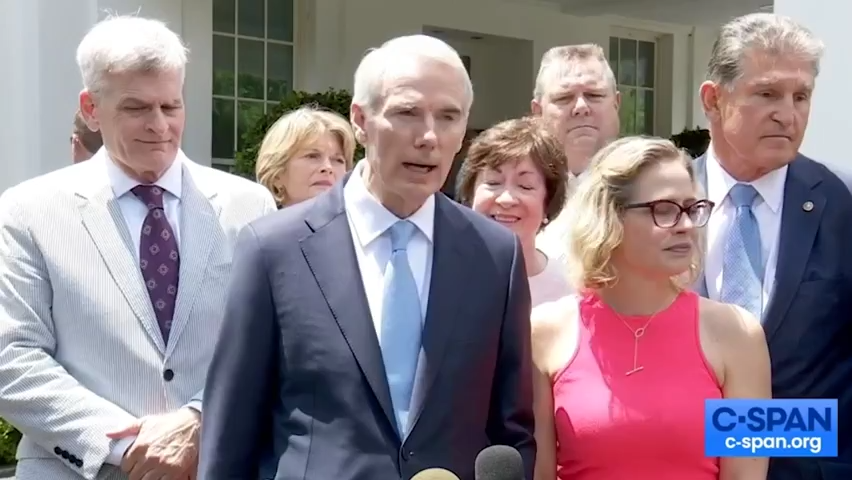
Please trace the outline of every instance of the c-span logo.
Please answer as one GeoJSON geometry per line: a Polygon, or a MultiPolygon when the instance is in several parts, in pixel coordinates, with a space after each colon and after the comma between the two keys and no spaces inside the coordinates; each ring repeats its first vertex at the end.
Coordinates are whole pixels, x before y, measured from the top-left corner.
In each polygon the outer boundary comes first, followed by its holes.
{"type": "Polygon", "coordinates": [[[837,457],[837,437],[838,403],[836,399],[722,399],[724,400],[705,400],[705,455],[713,457],[837,457]]]}

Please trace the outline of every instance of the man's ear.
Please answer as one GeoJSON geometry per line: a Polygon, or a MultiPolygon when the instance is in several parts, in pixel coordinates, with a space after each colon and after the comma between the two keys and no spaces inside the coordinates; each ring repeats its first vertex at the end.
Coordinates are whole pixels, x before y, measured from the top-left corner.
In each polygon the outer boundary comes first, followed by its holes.
{"type": "Polygon", "coordinates": [[[95,100],[91,93],[87,90],[82,90],[79,96],[79,109],[84,120],[91,131],[95,132],[99,131],[99,122],[96,117],[95,112],[96,109],[95,100]]]}
{"type": "Polygon", "coordinates": [[[360,105],[353,103],[350,108],[350,121],[356,140],[363,146],[367,140],[366,135],[366,116],[364,110],[360,105]]]}
{"type": "Polygon", "coordinates": [[[719,103],[719,87],[715,82],[709,81],[704,81],[699,88],[699,94],[702,106],[706,117],[711,121],[718,120],[721,113],[719,103]]]}
{"type": "Polygon", "coordinates": [[[531,101],[531,112],[533,116],[541,116],[542,114],[542,107],[539,101],[535,99],[534,99],[532,100],[531,101]]]}

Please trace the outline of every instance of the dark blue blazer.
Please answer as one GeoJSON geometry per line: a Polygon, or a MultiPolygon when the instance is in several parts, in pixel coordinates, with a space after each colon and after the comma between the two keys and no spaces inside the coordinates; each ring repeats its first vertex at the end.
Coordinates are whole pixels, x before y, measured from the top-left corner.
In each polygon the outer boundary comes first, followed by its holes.
{"type": "Polygon", "coordinates": [[[521,451],[530,480],[535,458],[532,403],[529,288],[519,241],[509,230],[437,193],[436,202],[432,279],[412,409],[413,426],[405,433],[396,429],[380,348],[364,292],[343,199],[343,181],[326,193],[253,222],[241,233],[236,246],[224,321],[205,388],[199,479],[204,480],[379,480],[408,479],[423,468],[440,467],[451,470],[463,480],[473,480],[474,461],[479,451],[492,444],[510,445],[521,451]]]}
{"type": "MultiPolygon", "coordinates": [[[[784,195],[775,283],[763,321],[771,357],[773,396],[777,398],[836,398],[839,402],[839,454],[837,458],[816,459],[796,458],[772,459],[768,480],[852,480],[852,254],[852,197],[849,186],[827,167],[800,154],[789,166],[784,195]],[[804,207],[807,202],[812,202],[812,209],[804,207]]],[[[696,171],[706,188],[706,157],[696,159],[696,171]]],[[[697,289],[706,296],[708,292],[702,275],[697,289]]]]}

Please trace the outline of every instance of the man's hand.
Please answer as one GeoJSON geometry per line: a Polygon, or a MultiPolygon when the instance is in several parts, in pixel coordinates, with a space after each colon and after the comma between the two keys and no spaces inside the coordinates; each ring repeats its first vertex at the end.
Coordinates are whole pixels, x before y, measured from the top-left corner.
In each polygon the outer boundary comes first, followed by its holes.
{"type": "Polygon", "coordinates": [[[129,480],[183,480],[196,478],[200,422],[200,413],[186,407],[172,413],[145,417],[121,430],[109,433],[108,438],[117,439],[135,435],[137,438],[124,455],[121,467],[129,476],[129,480]]]}

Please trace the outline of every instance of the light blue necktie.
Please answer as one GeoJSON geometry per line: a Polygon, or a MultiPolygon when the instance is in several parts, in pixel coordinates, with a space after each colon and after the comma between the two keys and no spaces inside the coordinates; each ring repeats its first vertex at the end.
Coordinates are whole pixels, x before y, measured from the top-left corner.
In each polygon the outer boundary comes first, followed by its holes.
{"type": "Polygon", "coordinates": [[[763,268],[759,227],[751,207],[759,193],[749,184],[738,183],[730,190],[729,197],[736,207],[736,215],[731,227],[725,244],[723,268],[723,278],[720,301],[738,305],[761,319],[763,302],[762,297],[763,268]]]}
{"type": "Polygon", "coordinates": [[[384,291],[382,311],[380,343],[388,382],[400,436],[405,436],[415,376],[421,343],[422,315],[418,289],[408,261],[407,246],[415,231],[415,225],[408,221],[399,221],[388,229],[391,238],[392,252],[384,274],[384,291]]]}

